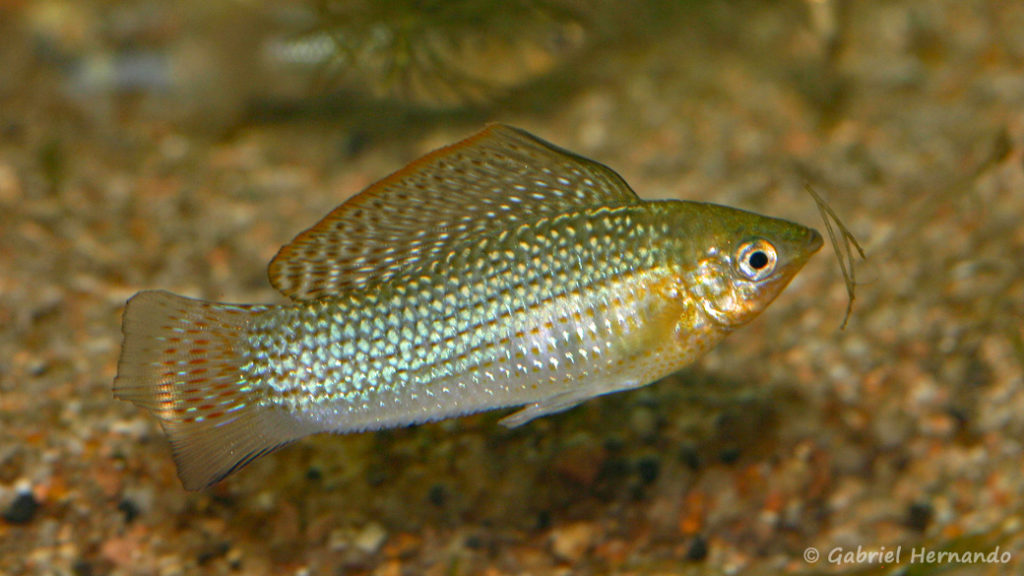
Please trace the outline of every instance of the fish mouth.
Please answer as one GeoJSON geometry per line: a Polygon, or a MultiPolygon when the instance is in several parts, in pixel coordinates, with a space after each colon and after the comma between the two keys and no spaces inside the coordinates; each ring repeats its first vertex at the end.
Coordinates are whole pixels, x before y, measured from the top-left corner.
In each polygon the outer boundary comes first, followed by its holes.
{"type": "Polygon", "coordinates": [[[808,228],[809,232],[805,245],[805,253],[809,256],[820,250],[823,245],[823,238],[817,230],[808,228]]]}
{"type": "Polygon", "coordinates": [[[824,243],[823,238],[819,232],[812,228],[807,228],[803,239],[796,242],[788,262],[781,266],[777,273],[777,276],[791,276],[801,269],[811,257],[821,249],[824,243]]]}

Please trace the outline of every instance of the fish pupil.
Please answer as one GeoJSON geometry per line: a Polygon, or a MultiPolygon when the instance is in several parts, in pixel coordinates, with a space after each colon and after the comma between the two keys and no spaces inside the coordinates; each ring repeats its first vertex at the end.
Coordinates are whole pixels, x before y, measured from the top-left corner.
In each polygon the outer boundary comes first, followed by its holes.
{"type": "Polygon", "coordinates": [[[769,264],[769,257],[762,251],[757,251],[750,254],[748,259],[748,263],[750,267],[756,270],[760,270],[769,264]]]}

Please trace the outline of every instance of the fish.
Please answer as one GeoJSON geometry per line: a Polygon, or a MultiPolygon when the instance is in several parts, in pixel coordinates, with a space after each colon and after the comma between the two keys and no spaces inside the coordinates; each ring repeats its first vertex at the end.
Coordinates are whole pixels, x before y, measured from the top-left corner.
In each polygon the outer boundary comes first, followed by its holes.
{"type": "Polygon", "coordinates": [[[271,284],[291,301],[284,304],[227,304],[193,299],[158,290],[141,291],[127,302],[123,318],[123,343],[113,395],[151,412],[167,434],[182,485],[189,490],[205,488],[267,453],[312,434],[362,432],[417,424],[495,409],[520,408],[499,421],[510,428],[569,409],[595,397],[648,385],[695,361],[730,333],[760,315],[823,244],[818,231],[796,223],[717,204],[676,200],[643,201],[614,170],[510,126],[494,123],[473,136],[426,155],[347,200],[280,250],[267,270],[271,284]]]}

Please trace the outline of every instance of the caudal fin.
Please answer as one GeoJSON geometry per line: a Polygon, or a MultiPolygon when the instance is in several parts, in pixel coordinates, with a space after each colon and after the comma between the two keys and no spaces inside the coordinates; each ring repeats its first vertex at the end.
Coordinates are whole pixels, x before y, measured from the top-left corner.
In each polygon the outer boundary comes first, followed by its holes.
{"type": "Polygon", "coordinates": [[[163,291],[143,291],[128,301],[123,320],[124,343],[113,388],[115,397],[148,409],[160,420],[172,447],[180,479],[188,490],[200,489],[216,482],[255,459],[312,432],[310,428],[280,408],[261,405],[257,382],[250,382],[242,371],[244,348],[240,344],[254,315],[267,308],[260,306],[240,306],[219,304],[186,298],[163,291]]]}

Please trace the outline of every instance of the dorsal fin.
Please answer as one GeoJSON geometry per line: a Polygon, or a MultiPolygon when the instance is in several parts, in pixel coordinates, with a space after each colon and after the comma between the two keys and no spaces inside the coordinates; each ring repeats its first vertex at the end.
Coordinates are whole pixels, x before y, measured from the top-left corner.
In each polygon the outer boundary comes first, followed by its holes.
{"type": "Polygon", "coordinates": [[[382,281],[445,250],[454,243],[522,221],[588,207],[624,205],[640,201],[620,176],[607,167],[568,152],[518,129],[496,123],[465,140],[430,153],[357,194],[281,249],[269,266],[270,281],[276,289],[294,300],[310,300],[361,287],[370,281],[382,281]]]}

